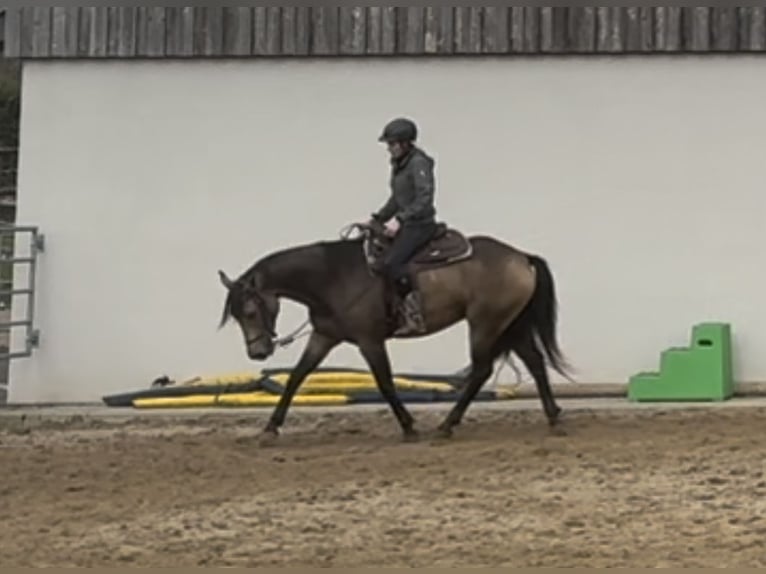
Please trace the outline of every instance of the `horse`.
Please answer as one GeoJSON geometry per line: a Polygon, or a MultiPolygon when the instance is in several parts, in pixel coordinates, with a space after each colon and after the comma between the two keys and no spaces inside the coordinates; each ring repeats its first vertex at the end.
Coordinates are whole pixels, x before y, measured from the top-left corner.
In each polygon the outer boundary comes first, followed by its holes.
{"type": "Polygon", "coordinates": [[[369,367],[380,392],[396,417],[406,443],[418,440],[415,420],[396,393],[386,342],[391,339],[418,338],[436,334],[464,320],[469,324],[471,368],[460,388],[461,394],[437,430],[439,437],[450,438],[476,395],[493,373],[495,362],[516,353],[533,377],[550,428],[556,427],[562,410],[553,397],[545,362],[567,378],[569,367],[557,343],[557,303],[555,280],[544,257],[524,252],[488,235],[467,236],[441,222],[437,233],[411,260],[407,267],[413,288],[420,292],[425,329],[412,335],[395,336],[388,309],[390,287],[373,269],[374,262],[385,255],[391,241],[378,225],[354,224],[361,234],[288,247],[265,255],[234,281],[221,269],[217,273],[227,293],[219,329],[233,317],[239,325],[249,359],[260,362],[270,358],[279,344],[275,326],[283,298],[307,307],[311,333],[261,436],[266,442],[275,440],[284,424],[290,404],[306,377],[319,367],[330,352],[342,343],[355,345],[369,367]]]}

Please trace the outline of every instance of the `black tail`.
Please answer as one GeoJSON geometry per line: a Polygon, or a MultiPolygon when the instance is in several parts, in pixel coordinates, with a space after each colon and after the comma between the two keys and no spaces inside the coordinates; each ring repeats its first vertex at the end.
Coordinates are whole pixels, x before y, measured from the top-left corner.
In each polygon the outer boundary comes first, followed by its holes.
{"type": "Polygon", "coordinates": [[[533,255],[528,255],[529,262],[535,267],[537,274],[537,283],[535,291],[528,305],[515,321],[510,325],[497,341],[494,354],[496,358],[502,355],[508,356],[513,350],[514,345],[524,338],[526,331],[531,330],[539,342],[550,366],[557,372],[569,380],[573,380],[567,372],[571,369],[561,351],[557,339],[556,329],[557,323],[557,302],[554,278],[547,263],[543,258],[533,255]]]}
{"type": "Polygon", "coordinates": [[[539,256],[529,255],[528,258],[537,271],[537,286],[529,305],[532,313],[532,324],[538,338],[542,345],[549,363],[562,376],[569,378],[568,370],[571,368],[563,355],[558,344],[556,330],[558,317],[557,312],[557,301],[554,278],[546,261],[539,256]]]}

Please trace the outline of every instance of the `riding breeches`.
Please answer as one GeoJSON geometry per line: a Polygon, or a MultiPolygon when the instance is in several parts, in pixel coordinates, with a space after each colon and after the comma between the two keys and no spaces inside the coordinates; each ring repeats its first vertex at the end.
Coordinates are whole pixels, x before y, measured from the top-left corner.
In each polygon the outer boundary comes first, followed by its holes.
{"type": "Polygon", "coordinates": [[[406,265],[416,252],[428,243],[433,236],[437,228],[436,224],[430,223],[426,224],[403,225],[395,237],[384,261],[382,270],[387,279],[399,289],[406,288],[402,283],[406,283],[407,278],[406,265]]]}

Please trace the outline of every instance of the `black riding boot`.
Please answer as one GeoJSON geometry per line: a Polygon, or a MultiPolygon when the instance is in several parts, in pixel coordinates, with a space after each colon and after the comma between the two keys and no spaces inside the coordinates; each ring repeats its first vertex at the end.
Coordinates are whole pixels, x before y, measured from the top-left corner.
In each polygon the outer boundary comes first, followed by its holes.
{"type": "Polygon", "coordinates": [[[396,283],[397,299],[397,313],[398,319],[397,323],[398,327],[394,333],[394,336],[410,336],[424,333],[426,329],[425,322],[422,313],[421,300],[419,292],[413,288],[408,278],[402,278],[396,283]]]}

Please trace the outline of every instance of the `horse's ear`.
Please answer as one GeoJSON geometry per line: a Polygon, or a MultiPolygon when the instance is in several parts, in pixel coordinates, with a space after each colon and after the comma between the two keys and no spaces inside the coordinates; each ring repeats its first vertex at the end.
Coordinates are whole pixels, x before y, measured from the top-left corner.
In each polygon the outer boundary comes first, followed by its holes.
{"type": "Polygon", "coordinates": [[[225,288],[229,290],[231,289],[233,285],[233,281],[221,270],[218,271],[219,277],[220,279],[225,288]]]}

